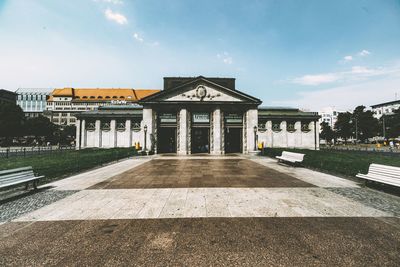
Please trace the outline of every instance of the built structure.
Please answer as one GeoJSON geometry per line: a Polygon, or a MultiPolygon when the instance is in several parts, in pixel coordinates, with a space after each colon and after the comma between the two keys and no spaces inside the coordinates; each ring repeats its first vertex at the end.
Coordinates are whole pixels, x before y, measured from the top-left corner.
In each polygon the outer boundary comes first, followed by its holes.
{"type": "Polygon", "coordinates": [[[46,116],[49,117],[52,122],[58,125],[75,125],[76,121],[75,114],[84,111],[97,110],[99,106],[122,105],[133,105],[136,103],[142,98],[151,94],[158,92],[160,90],[149,90],[125,88],[63,88],[61,89],[54,89],[47,101],[46,112],[46,116]]]}
{"type": "Polygon", "coordinates": [[[16,103],[22,108],[26,117],[38,117],[39,115],[43,115],[43,113],[46,108],[46,102],[49,96],[53,89],[49,88],[18,88],[15,93],[17,94],[17,99],[16,103]]]}
{"type": "Polygon", "coordinates": [[[379,119],[384,115],[392,115],[395,110],[400,108],[400,100],[393,100],[395,101],[391,101],[378,104],[374,105],[371,106],[375,118],[379,119]]]}
{"type": "Polygon", "coordinates": [[[217,155],[227,153],[248,153],[256,150],[260,147],[287,147],[315,149],[319,149],[319,115],[315,112],[303,112],[297,109],[285,108],[259,108],[261,101],[236,89],[234,78],[207,78],[200,76],[194,78],[168,77],[164,79],[164,89],[149,95],[139,100],[136,106],[116,105],[104,106],[94,110],[76,114],[77,119],[77,138],[76,143],[77,149],[92,147],[130,147],[139,143],[144,150],[151,150],[157,153],[175,153],[184,155],[195,153],[208,153],[217,155]]]}

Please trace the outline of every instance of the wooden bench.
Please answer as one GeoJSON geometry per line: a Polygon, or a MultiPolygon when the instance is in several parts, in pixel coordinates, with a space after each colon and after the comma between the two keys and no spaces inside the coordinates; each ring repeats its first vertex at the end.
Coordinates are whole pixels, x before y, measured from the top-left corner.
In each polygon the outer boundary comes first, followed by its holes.
{"type": "Polygon", "coordinates": [[[356,177],[364,179],[382,183],[387,184],[394,186],[400,187],[400,167],[389,166],[385,165],[377,164],[371,164],[369,167],[368,174],[362,174],[360,173],[356,175],[356,177]]]}
{"type": "Polygon", "coordinates": [[[295,164],[300,163],[303,161],[305,154],[291,152],[285,151],[283,151],[281,156],[276,156],[276,157],[280,163],[282,161],[289,162],[295,164]]]}
{"type": "Polygon", "coordinates": [[[30,182],[34,183],[33,184],[34,189],[37,189],[38,180],[44,177],[45,176],[35,176],[32,167],[24,167],[20,168],[12,169],[8,170],[0,171],[0,188],[4,188],[25,183],[26,184],[25,189],[27,190],[30,182]]]}

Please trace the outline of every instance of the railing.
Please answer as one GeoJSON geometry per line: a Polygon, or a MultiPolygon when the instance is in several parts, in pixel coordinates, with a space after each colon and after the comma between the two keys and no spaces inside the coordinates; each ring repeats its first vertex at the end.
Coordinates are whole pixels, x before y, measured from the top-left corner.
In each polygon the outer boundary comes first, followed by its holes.
{"type": "Polygon", "coordinates": [[[320,146],[320,149],[323,150],[327,150],[346,151],[353,151],[366,152],[375,153],[373,152],[380,153],[400,153],[400,149],[395,147],[394,148],[386,147],[382,147],[362,146],[320,146]]]}
{"type": "Polygon", "coordinates": [[[40,155],[55,153],[62,153],[68,151],[75,150],[74,146],[45,146],[39,147],[41,146],[37,147],[29,147],[11,148],[13,147],[5,148],[0,148],[0,158],[22,157],[26,157],[40,155]]]}

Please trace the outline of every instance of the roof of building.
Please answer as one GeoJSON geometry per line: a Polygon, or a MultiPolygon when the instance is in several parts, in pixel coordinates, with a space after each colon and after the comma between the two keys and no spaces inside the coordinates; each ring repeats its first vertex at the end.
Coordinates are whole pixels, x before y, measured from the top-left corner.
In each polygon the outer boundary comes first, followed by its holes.
{"type": "Polygon", "coordinates": [[[74,114],[78,119],[85,118],[132,118],[141,117],[143,112],[142,107],[140,106],[133,105],[129,105],[127,106],[115,106],[99,107],[99,109],[98,110],[86,111],[74,114]]]}
{"type": "Polygon", "coordinates": [[[53,90],[53,88],[18,88],[15,92],[15,93],[20,94],[50,94],[53,90]]]}
{"type": "Polygon", "coordinates": [[[395,101],[391,101],[378,104],[374,105],[371,105],[372,108],[376,108],[389,105],[400,104],[400,100],[393,100],[395,101]]]}
{"type": "Polygon", "coordinates": [[[117,100],[135,102],[145,97],[156,93],[160,91],[155,89],[143,89],[121,88],[63,88],[59,89],[54,89],[48,101],[53,101],[53,97],[72,97],[74,101],[78,102],[81,101],[106,101],[117,100]]]}
{"type": "Polygon", "coordinates": [[[320,118],[320,117],[317,112],[309,112],[301,111],[301,110],[297,108],[281,107],[262,107],[258,109],[258,116],[262,118],[269,119],[283,119],[281,118],[290,119],[299,119],[297,118],[316,120],[320,118]]]}

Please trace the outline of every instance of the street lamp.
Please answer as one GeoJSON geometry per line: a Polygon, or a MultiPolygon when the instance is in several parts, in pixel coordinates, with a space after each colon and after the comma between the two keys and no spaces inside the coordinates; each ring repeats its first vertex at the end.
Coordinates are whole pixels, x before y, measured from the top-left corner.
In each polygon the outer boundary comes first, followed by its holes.
{"type": "Polygon", "coordinates": [[[147,125],[145,125],[144,128],[144,151],[147,151],[147,125]]]}
{"type": "Polygon", "coordinates": [[[257,126],[255,126],[253,127],[254,133],[254,151],[257,151],[257,126]]]}

